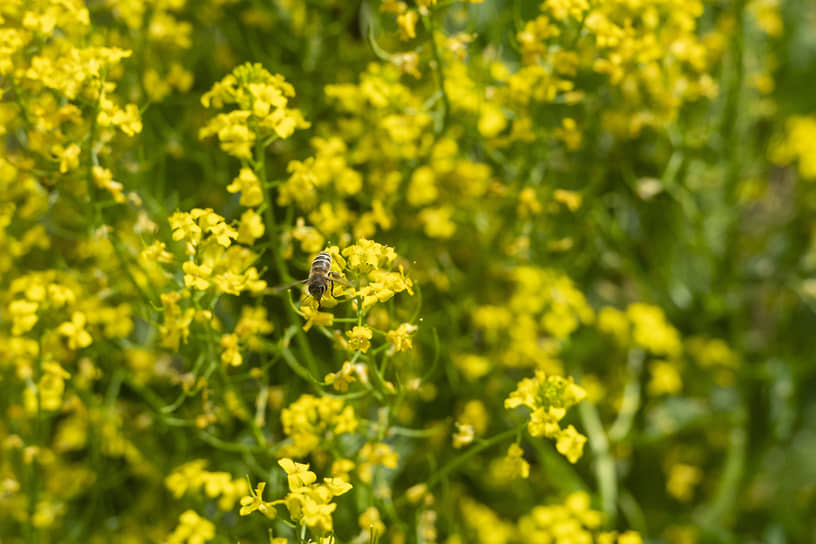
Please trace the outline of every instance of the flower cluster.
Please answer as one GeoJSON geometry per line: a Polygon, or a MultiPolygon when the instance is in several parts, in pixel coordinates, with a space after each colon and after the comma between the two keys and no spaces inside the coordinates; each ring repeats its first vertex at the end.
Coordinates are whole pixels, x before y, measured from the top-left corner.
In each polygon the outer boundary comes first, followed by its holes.
{"type": "Polygon", "coordinates": [[[205,470],[208,461],[204,459],[199,459],[185,463],[173,470],[165,479],[165,485],[177,500],[187,494],[194,494],[202,492],[210,499],[218,499],[217,504],[219,509],[223,511],[232,511],[239,499],[248,492],[248,484],[244,478],[235,478],[228,472],[212,472],[205,470]]]}
{"type": "Polygon", "coordinates": [[[571,425],[562,429],[559,423],[565,416],[569,408],[579,402],[586,396],[586,392],[569,378],[549,375],[542,371],[537,371],[534,378],[523,379],[505,401],[505,408],[510,409],[520,406],[526,406],[531,412],[527,427],[532,437],[541,436],[556,439],[556,449],[570,460],[574,464],[582,455],[586,437],[582,435],[571,425]]]}
{"type": "Polygon", "coordinates": [[[545,541],[557,544],[567,544],[575,542],[595,542],[599,544],[642,544],[643,540],[638,533],[631,531],[622,532],[601,530],[603,518],[602,513],[591,508],[591,498],[586,492],[575,492],[566,497],[562,504],[536,506],[526,515],[519,520],[519,530],[524,534],[537,541],[545,541]]]}
{"type": "Polygon", "coordinates": [[[354,432],[358,425],[353,408],[346,405],[342,399],[329,397],[319,398],[306,394],[291,404],[281,412],[281,419],[284,433],[291,438],[292,442],[284,446],[281,451],[283,455],[302,458],[322,447],[324,443],[341,434],[354,432]]]}
{"type": "Polygon", "coordinates": [[[245,64],[238,67],[230,74],[214,85],[211,90],[202,96],[201,102],[204,107],[221,109],[232,104],[236,107],[228,113],[221,113],[212,118],[198,133],[201,139],[216,135],[223,151],[239,159],[251,159],[256,140],[266,147],[271,140],[277,138],[284,139],[290,137],[295,130],[309,127],[299,110],[288,107],[289,100],[294,97],[294,88],[279,75],[270,73],[259,64],[245,64]]]}
{"type": "Polygon", "coordinates": [[[0,541],[153,542],[388,543],[686,543],[702,540],[756,541],[781,532],[794,541],[808,540],[807,509],[785,500],[808,473],[807,439],[812,433],[807,332],[816,326],[816,231],[813,227],[816,124],[806,82],[814,79],[813,18],[803,6],[772,0],[540,0],[507,7],[503,2],[421,0],[240,2],[235,0],[0,0],[0,453],[0,541]],[[768,410],[747,409],[759,390],[768,410]]]}
{"type": "Polygon", "coordinates": [[[318,538],[333,531],[332,514],[338,506],[332,502],[333,498],[342,495],[351,490],[352,486],[341,477],[328,477],[318,484],[316,474],[309,470],[309,465],[295,462],[288,458],[282,458],[277,462],[286,472],[290,491],[283,499],[270,502],[263,500],[262,496],[266,483],[261,481],[251,494],[242,498],[240,514],[244,516],[257,510],[270,519],[276,516],[275,504],[284,504],[295,523],[310,528],[318,538]]]}

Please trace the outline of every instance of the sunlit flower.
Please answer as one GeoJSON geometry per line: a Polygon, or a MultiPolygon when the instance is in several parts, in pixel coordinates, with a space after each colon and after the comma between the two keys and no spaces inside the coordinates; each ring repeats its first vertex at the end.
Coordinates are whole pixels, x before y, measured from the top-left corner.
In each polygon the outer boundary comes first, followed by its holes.
{"type": "Polygon", "coordinates": [[[274,519],[277,513],[272,503],[263,500],[262,495],[267,482],[258,482],[255,491],[251,490],[249,496],[245,496],[240,499],[241,508],[239,512],[241,516],[245,516],[257,510],[270,519],[274,519]]]}

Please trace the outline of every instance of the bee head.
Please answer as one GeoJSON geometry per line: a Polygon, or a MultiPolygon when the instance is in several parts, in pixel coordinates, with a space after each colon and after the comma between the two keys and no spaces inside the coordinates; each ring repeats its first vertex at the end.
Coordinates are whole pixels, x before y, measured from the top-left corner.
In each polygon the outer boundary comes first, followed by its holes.
{"type": "Polygon", "coordinates": [[[313,297],[319,302],[323,294],[326,290],[326,286],[318,283],[312,283],[308,285],[308,290],[309,294],[313,297]]]}

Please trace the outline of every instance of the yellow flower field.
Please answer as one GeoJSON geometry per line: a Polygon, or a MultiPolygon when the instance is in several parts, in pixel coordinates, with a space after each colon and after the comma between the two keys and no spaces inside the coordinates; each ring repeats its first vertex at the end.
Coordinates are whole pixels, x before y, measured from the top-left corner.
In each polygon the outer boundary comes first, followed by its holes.
{"type": "Polygon", "coordinates": [[[816,400],[812,341],[816,310],[816,4],[802,0],[1,0],[0,16],[0,543],[326,544],[584,544],[807,542],[816,540],[816,400]]]}

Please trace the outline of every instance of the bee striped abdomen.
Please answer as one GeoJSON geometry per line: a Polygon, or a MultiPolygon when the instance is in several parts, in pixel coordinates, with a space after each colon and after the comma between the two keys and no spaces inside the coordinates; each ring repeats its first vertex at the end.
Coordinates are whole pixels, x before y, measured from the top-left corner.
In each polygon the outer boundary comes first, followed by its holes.
{"type": "Polygon", "coordinates": [[[331,268],[332,258],[330,254],[326,252],[320,252],[314,259],[311,265],[310,274],[328,274],[331,268]]]}

